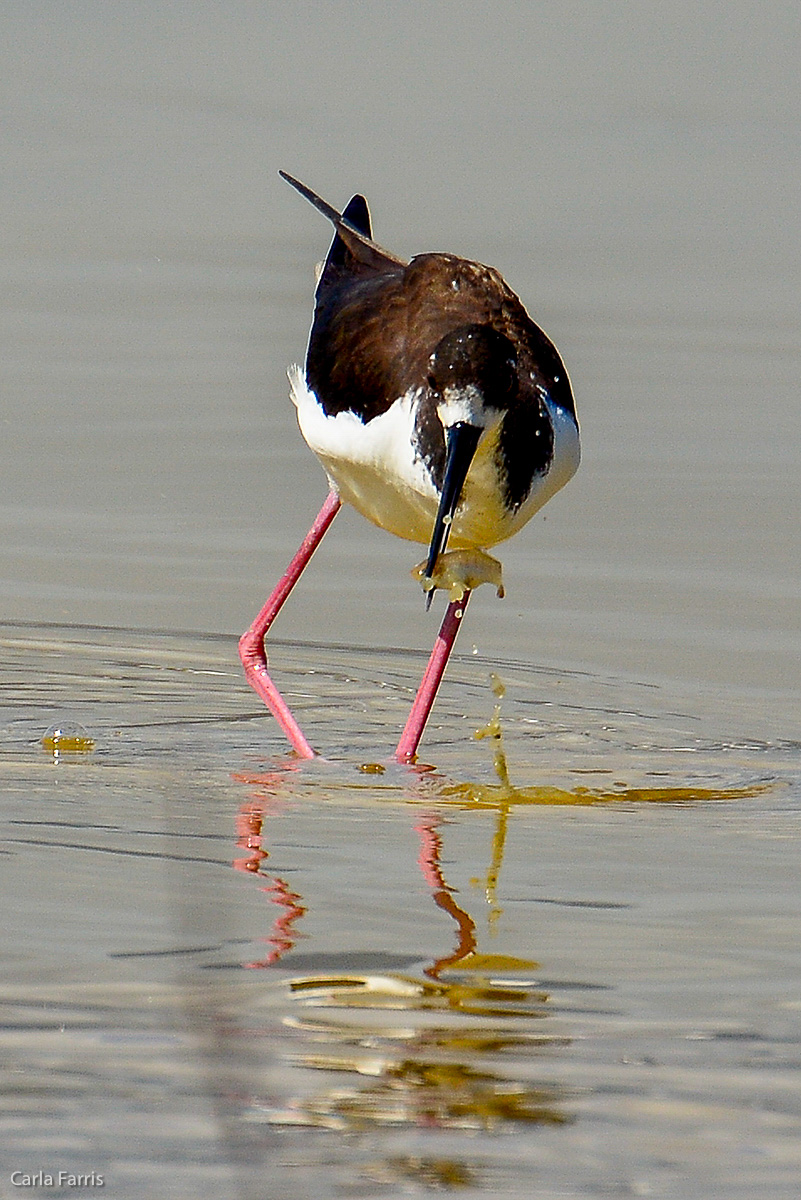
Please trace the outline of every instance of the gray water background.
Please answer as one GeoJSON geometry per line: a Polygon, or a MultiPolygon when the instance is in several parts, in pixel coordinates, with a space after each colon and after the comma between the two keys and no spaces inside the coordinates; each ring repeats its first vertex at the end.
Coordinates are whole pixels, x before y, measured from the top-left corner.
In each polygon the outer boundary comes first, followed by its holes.
{"type": "MultiPolygon", "coordinates": [[[[394,1196],[440,1190],[503,1196],[797,1197],[799,1185],[798,993],[799,485],[799,12],[794,4],[590,4],[3,4],[0,46],[4,187],[0,193],[0,459],[4,956],[7,1194],[13,1169],[105,1171],[107,1195],[394,1196]],[[576,390],[585,453],[579,475],[503,552],[507,599],[477,593],[425,747],[438,782],[358,770],[389,757],[437,624],[408,575],[420,552],[344,512],[276,625],[275,668],[327,763],[298,771],[241,678],[234,645],[308,528],[325,492],[325,478],[297,432],[284,369],[305,351],[314,277],[331,231],[276,175],[287,169],[340,205],[357,189],[369,197],[377,239],[401,255],[440,248],[496,265],[562,350],[576,390]],[[486,1049],[508,1015],[430,1017],[424,982],[453,946],[454,927],[415,864],[421,811],[443,836],[443,878],[478,930],[479,950],[539,965],[506,970],[521,998],[510,1047],[486,1049]],[[248,972],[270,925],[258,879],[234,870],[237,814],[250,803],[263,811],[271,871],[305,899],[298,940],[270,970],[248,972]],[[353,996],[324,997],[330,976],[416,981],[399,1029],[376,1031],[374,1012],[353,1034],[353,996]],[[517,801],[449,788],[495,786],[490,750],[470,736],[492,714],[491,669],[507,682],[503,719],[517,801]],[[97,743],[94,755],[55,764],[38,742],[51,723],[81,722],[97,743]],[[542,1119],[486,1118],[487,1092],[506,1095],[513,1078],[542,1119]],[[424,1113],[451,1092],[469,1093],[467,1127],[425,1127],[424,1113]],[[338,1019],[328,1028],[299,1025],[291,979],[338,1019]],[[596,805],[544,804],[538,787],[596,788],[596,805]],[[641,792],[658,786],[674,799],[648,805],[641,792]],[[351,1048],[326,1062],[319,1040],[351,1048]],[[484,1020],[478,1042],[459,1029],[484,1020]]],[[[474,977],[454,966],[448,998],[474,977]]]]}

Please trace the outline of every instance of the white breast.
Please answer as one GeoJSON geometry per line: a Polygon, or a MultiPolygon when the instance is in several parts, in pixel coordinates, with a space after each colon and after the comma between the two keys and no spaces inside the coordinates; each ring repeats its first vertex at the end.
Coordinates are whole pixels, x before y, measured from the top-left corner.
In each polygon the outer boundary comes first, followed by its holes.
{"type": "MultiPolygon", "coordinates": [[[[431,537],[440,497],[423,463],[414,450],[414,415],[419,393],[409,392],[382,414],[365,423],[349,411],[328,417],[307,385],[302,368],[293,365],[288,373],[301,433],[322,464],[339,496],[372,522],[404,539],[427,544],[431,537]]],[[[570,414],[549,404],[554,430],[554,456],[550,471],[534,485],[524,504],[515,513],[506,508],[495,463],[496,427],[483,437],[467,477],[450,536],[450,549],[488,548],[512,536],[573,476],[579,464],[579,439],[576,423],[570,414]]]]}

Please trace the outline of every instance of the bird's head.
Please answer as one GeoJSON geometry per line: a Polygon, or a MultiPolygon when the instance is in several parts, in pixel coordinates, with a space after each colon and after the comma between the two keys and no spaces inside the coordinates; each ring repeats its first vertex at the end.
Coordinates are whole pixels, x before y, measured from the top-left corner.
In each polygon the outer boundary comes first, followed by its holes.
{"type": "Polygon", "coordinates": [[[435,521],[423,583],[429,607],[433,595],[433,573],[439,555],[444,552],[467,473],[483,434],[499,422],[517,390],[517,364],[513,345],[507,337],[488,324],[470,324],[454,330],[442,338],[429,358],[428,384],[436,400],[436,411],[444,429],[446,445],[446,462],[437,515],[435,521]]]}
{"type": "Polygon", "coordinates": [[[458,424],[469,424],[483,431],[497,423],[517,388],[517,365],[514,347],[508,338],[488,324],[472,324],[458,328],[443,337],[430,355],[428,367],[428,384],[435,396],[438,415],[445,431],[458,424]]]}

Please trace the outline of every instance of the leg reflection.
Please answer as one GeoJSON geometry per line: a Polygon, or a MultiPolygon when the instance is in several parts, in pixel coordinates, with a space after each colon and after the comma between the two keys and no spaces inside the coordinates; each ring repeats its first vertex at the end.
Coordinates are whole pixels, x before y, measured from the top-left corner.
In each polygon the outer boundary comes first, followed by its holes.
{"type": "MultiPolygon", "coordinates": [[[[236,819],[237,849],[245,852],[235,857],[233,864],[236,869],[261,876],[267,883],[260,888],[281,911],[275,918],[271,932],[264,940],[272,948],[264,957],[244,964],[251,969],[272,966],[293,949],[300,935],[294,927],[307,911],[302,897],[291,889],[285,879],[263,871],[263,863],[270,856],[263,843],[263,828],[265,816],[269,814],[271,804],[275,805],[275,798],[268,795],[263,798],[258,796],[240,806],[236,819]]],[[[256,777],[263,787],[270,777],[256,777]]],[[[247,782],[257,782],[251,778],[247,782]]]]}
{"type": "Polygon", "coordinates": [[[436,814],[428,814],[414,827],[420,838],[420,850],[418,861],[425,879],[432,891],[432,896],[436,904],[456,922],[458,933],[457,946],[453,953],[439,959],[431,966],[425,969],[425,974],[434,979],[438,979],[443,969],[457,965],[476,951],[476,926],[469,914],[460,907],[454,898],[453,891],[445,881],[441,868],[442,840],[437,829],[442,819],[436,814]]]}

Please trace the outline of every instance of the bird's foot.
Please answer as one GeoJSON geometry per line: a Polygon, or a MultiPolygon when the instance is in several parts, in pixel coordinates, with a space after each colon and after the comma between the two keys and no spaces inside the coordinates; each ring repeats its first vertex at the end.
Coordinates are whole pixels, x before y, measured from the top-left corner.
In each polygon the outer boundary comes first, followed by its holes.
{"type": "Polygon", "coordinates": [[[466,592],[474,589],[484,583],[491,583],[496,587],[498,598],[505,595],[502,579],[502,564],[497,560],[479,549],[451,550],[440,554],[431,577],[425,578],[426,561],[417,565],[412,572],[413,577],[423,581],[424,590],[429,592],[437,588],[447,590],[451,601],[460,600],[466,592]]]}

